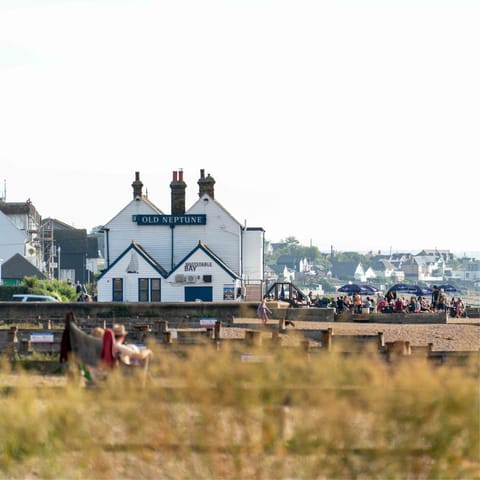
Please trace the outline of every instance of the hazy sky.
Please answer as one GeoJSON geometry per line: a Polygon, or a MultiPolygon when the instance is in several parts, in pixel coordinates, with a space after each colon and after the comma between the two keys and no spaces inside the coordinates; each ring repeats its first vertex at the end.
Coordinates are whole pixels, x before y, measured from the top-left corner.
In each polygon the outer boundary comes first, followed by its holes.
{"type": "Polygon", "coordinates": [[[0,0],[0,192],[6,187],[7,202],[23,201],[30,198],[42,217],[53,217],[87,230],[107,222],[131,200],[135,171],[139,171],[150,199],[166,213],[170,213],[170,183],[173,171],[183,168],[187,189],[187,209],[197,198],[200,168],[215,177],[215,198],[241,223],[265,229],[267,240],[278,241],[292,235],[323,250],[398,250],[437,248],[458,252],[480,250],[478,232],[480,129],[480,2],[456,0],[365,1],[199,0],[188,1],[100,0],[82,1],[0,0]]]}

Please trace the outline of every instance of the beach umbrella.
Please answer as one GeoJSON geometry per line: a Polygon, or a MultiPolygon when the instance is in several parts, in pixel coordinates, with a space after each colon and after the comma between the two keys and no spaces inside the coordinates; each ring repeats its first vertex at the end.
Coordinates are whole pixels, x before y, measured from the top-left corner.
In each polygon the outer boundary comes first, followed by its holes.
{"type": "Polygon", "coordinates": [[[412,284],[399,283],[394,285],[390,287],[386,294],[393,292],[406,294],[410,294],[418,296],[422,296],[431,294],[432,290],[428,287],[412,284]]]}
{"type": "Polygon", "coordinates": [[[346,293],[351,295],[357,293],[363,295],[367,295],[372,294],[378,291],[375,286],[350,283],[337,289],[338,292],[346,293]]]}
{"type": "Polygon", "coordinates": [[[417,286],[419,290],[418,296],[430,295],[433,291],[434,290],[430,287],[426,286],[418,286],[417,284],[417,286]]]}
{"type": "Polygon", "coordinates": [[[439,285],[438,288],[439,290],[442,289],[445,291],[443,292],[457,292],[458,290],[454,285],[448,284],[441,284],[443,285],[439,285]]]}

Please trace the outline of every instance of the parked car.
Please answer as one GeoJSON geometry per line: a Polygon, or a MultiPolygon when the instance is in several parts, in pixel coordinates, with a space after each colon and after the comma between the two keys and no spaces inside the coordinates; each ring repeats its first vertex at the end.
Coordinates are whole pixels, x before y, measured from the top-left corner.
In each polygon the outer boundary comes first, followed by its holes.
{"type": "Polygon", "coordinates": [[[24,302],[59,302],[59,300],[52,296],[45,295],[25,294],[15,294],[13,295],[12,296],[11,301],[24,302]]]}

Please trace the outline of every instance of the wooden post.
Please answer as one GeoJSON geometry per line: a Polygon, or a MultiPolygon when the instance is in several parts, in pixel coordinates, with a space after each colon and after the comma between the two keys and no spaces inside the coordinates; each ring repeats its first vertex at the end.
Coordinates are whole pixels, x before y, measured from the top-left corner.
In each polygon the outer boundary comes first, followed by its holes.
{"type": "Polygon", "coordinates": [[[397,358],[403,356],[407,356],[411,354],[410,343],[411,342],[399,340],[392,342],[387,342],[386,344],[387,354],[387,358],[390,362],[393,358],[397,358]]]}
{"type": "Polygon", "coordinates": [[[163,343],[170,344],[173,342],[172,336],[172,332],[170,331],[164,331],[163,334],[163,343]]]}
{"type": "Polygon", "coordinates": [[[222,329],[222,322],[219,320],[218,319],[215,323],[214,337],[216,341],[220,341],[221,337],[222,329]]]}
{"type": "Polygon", "coordinates": [[[384,334],[383,332],[378,332],[377,335],[378,335],[377,340],[378,338],[378,343],[377,343],[379,352],[380,351],[383,351],[385,347],[384,334]]]}
{"type": "Polygon", "coordinates": [[[164,320],[158,322],[159,330],[159,331],[162,335],[164,332],[168,332],[169,328],[168,326],[168,322],[164,320]]]}
{"type": "Polygon", "coordinates": [[[310,342],[307,338],[306,340],[303,340],[300,342],[300,346],[302,350],[305,354],[308,362],[309,360],[310,362],[310,342]]]}
{"type": "Polygon", "coordinates": [[[18,326],[12,326],[11,328],[10,326],[9,339],[9,352],[12,359],[16,358],[18,354],[18,339],[17,334],[18,330],[18,326]]]}
{"type": "Polygon", "coordinates": [[[332,340],[333,332],[332,328],[328,328],[327,330],[322,330],[321,333],[321,338],[322,348],[328,351],[329,352],[331,352],[332,348],[332,340]]]}
{"type": "Polygon", "coordinates": [[[309,352],[310,346],[310,342],[307,338],[307,340],[302,340],[300,343],[300,344],[302,351],[308,354],[309,352]]]}
{"type": "Polygon", "coordinates": [[[284,318],[280,319],[279,318],[278,327],[279,332],[284,333],[286,332],[286,323],[284,318]]]}
{"type": "Polygon", "coordinates": [[[262,342],[262,336],[260,331],[252,330],[247,330],[245,333],[245,338],[249,346],[261,346],[262,342]]]}
{"type": "Polygon", "coordinates": [[[276,346],[281,346],[282,340],[281,335],[280,337],[280,332],[276,331],[273,331],[272,333],[271,342],[273,346],[278,347],[276,346]]]}

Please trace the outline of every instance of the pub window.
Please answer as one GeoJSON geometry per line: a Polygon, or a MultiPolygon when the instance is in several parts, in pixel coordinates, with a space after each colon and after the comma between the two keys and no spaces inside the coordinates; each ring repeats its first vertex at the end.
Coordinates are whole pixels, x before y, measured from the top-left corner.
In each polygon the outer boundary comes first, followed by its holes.
{"type": "Polygon", "coordinates": [[[113,301],[116,302],[122,302],[123,300],[123,279],[121,278],[113,278],[113,301]]]}
{"type": "Polygon", "coordinates": [[[146,278],[140,278],[138,279],[139,289],[139,301],[142,302],[148,302],[149,300],[149,280],[146,278]]]}
{"type": "Polygon", "coordinates": [[[154,302],[160,302],[160,286],[161,284],[160,279],[156,278],[152,279],[151,280],[151,301],[154,302]]]}

